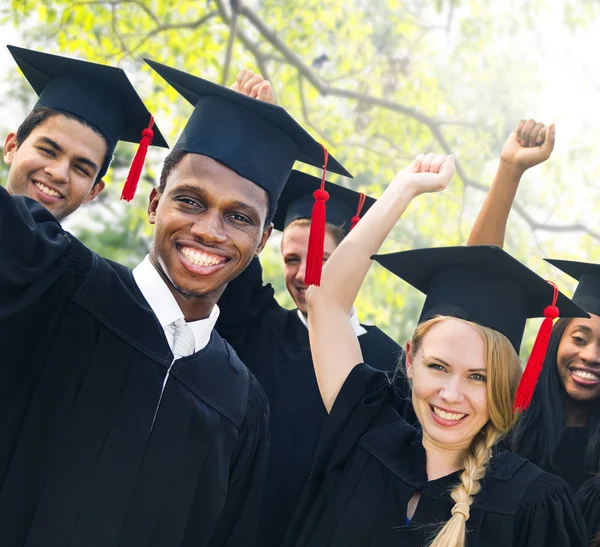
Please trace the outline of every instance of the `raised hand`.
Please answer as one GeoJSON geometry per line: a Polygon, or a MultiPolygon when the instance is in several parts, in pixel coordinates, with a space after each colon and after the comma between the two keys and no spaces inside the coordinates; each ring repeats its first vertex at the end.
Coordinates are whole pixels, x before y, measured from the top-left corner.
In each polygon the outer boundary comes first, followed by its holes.
{"type": "Polygon", "coordinates": [[[363,361],[360,347],[350,319],[350,311],[366,275],[372,263],[371,256],[378,252],[383,242],[394,227],[414,197],[425,192],[438,192],[446,188],[454,172],[454,157],[419,154],[411,165],[401,170],[356,226],[334,251],[324,266],[320,287],[312,286],[306,291],[311,349],[318,385],[325,407],[329,411],[333,405],[342,385],[355,365],[363,361]]]}
{"type": "Polygon", "coordinates": [[[454,173],[455,167],[455,159],[453,155],[444,156],[443,155],[428,154],[419,154],[415,159],[412,164],[400,171],[392,181],[392,185],[400,185],[410,189],[413,196],[425,193],[442,191],[447,187],[454,173]]]}
{"type": "Polygon", "coordinates": [[[247,69],[243,69],[237,76],[236,80],[229,89],[231,89],[250,97],[269,103],[274,104],[275,100],[274,93],[270,82],[266,80],[259,74],[247,69]]]}
{"type": "Polygon", "coordinates": [[[547,127],[542,123],[532,119],[528,120],[520,120],[517,126],[506,141],[503,147],[501,155],[501,161],[511,165],[520,170],[524,171],[547,160],[550,156],[554,148],[555,140],[555,128],[554,123],[547,127]]]}

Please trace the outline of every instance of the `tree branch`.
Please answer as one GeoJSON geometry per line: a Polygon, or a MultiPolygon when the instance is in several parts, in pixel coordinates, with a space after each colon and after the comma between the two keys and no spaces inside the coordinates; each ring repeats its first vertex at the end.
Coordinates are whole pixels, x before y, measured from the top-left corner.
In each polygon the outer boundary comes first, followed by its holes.
{"type": "MultiPolygon", "coordinates": [[[[237,37],[240,41],[253,56],[261,74],[265,79],[270,80],[269,72],[265,62],[265,57],[262,53],[257,45],[238,27],[237,30],[237,37]]],[[[225,24],[230,25],[231,19],[226,10],[222,1],[223,0],[214,0],[219,15],[225,24]]],[[[242,9],[238,11],[241,13],[242,9]]]]}
{"type": "Polygon", "coordinates": [[[238,24],[239,15],[238,4],[239,0],[230,0],[231,12],[229,27],[229,33],[225,56],[221,85],[225,86],[228,84],[231,61],[233,53],[233,48],[236,37],[238,24]]]}
{"type": "Polygon", "coordinates": [[[172,30],[192,30],[198,28],[217,15],[217,12],[209,12],[193,22],[183,23],[160,24],[145,35],[143,39],[129,52],[132,57],[145,43],[158,34],[172,30]]]}
{"type": "Polygon", "coordinates": [[[127,55],[131,56],[131,53],[129,49],[122,38],[117,28],[117,16],[114,2],[111,6],[111,24],[113,32],[117,38],[121,47],[127,54],[127,55]]]}
{"type": "Polygon", "coordinates": [[[302,75],[298,73],[298,87],[302,113],[303,119],[307,126],[313,130],[320,137],[325,140],[329,142],[335,146],[337,145],[321,128],[317,127],[312,123],[308,110],[305,97],[304,88],[304,79],[302,75]]]}
{"type": "MultiPolygon", "coordinates": [[[[328,84],[269,28],[247,5],[240,5],[239,14],[249,21],[258,32],[282,57],[281,61],[294,66],[301,77],[300,94],[304,118],[314,131],[319,131],[310,121],[302,90],[302,81],[307,80],[322,96],[332,96],[353,100],[369,106],[379,107],[408,117],[427,127],[445,154],[451,154],[453,150],[440,128],[445,125],[456,125],[462,122],[437,120],[415,109],[390,100],[368,94],[336,87],[328,84]]],[[[600,242],[600,233],[579,222],[562,225],[556,225],[539,222],[528,213],[523,206],[515,202],[512,209],[526,222],[532,231],[544,231],[557,233],[572,232],[582,232],[600,242]]],[[[131,52],[135,52],[149,39],[161,32],[196,28],[218,14],[225,24],[231,25],[233,19],[227,12],[222,0],[214,0],[218,11],[209,13],[194,22],[157,25],[131,52]]],[[[241,28],[237,28],[237,37],[244,46],[254,57],[261,73],[269,80],[266,62],[266,58],[279,60],[276,56],[263,54],[258,46],[241,28]]],[[[488,192],[488,186],[473,179],[465,171],[460,162],[457,162],[457,173],[464,185],[482,192],[488,192]]],[[[108,4],[113,6],[119,4],[132,3],[142,7],[138,0],[115,0],[109,1],[91,0],[78,3],[79,5],[100,4],[108,4]]],[[[155,20],[154,13],[147,11],[148,15],[155,20]]],[[[319,130],[320,136],[327,137],[323,132],[319,130]]]]}
{"type": "Polygon", "coordinates": [[[160,26],[160,21],[153,11],[145,5],[141,1],[137,0],[127,0],[131,3],[135,4],[151,18],[156,26],[160,26]]]}

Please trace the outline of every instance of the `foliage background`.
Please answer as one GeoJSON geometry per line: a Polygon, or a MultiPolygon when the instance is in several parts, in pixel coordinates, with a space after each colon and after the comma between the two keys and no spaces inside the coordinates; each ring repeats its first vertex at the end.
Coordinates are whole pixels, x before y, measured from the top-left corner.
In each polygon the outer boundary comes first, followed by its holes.
{"type": "MultiPolygon", "coordinates": [[[[393,175],[420,151],[453,152],[459,159],[458,177],[443,195],[424,196],[413,203],[386,243],[384,251],[464,243],[492,178],[502,144],[521,117],[557,122],[558,145],[551,161],[525,174],[507,236],[506,249],[569,292],[574,284],[540,261],[544,255],[594,261],[600,258],[598,135],[600,130],[598,61],[600,6],[596,0],[340,0],[0,0],[0,28],[20,45],[122,66],[128,73],[172,144],[192,109],[142,62],[146,56],[228,85],[243,66],[260,72],[272,82],[279,102],[320,139],[355,175],[354,180],[336,180],[377,197],[393,175]],[[228,39],[233,36],[233,46],[228,57],[228,39]]],[[[133,266],[148,252],[152,234],[144,213],[149,189],[158,179],[163,151],[150,152],[143,186],[132,207],[118,201],[119,189],[133,152],[132,146],[121,144],[111,170],[108,191],[68,220],[68,228],[100,254],[133,266]]],[[[375,264],[356,304],[363,323],[375,323],[401,343],[409,337],[423,297],[375,264]]],[[[4,113],[0,128],[13,131],[36,99],[3,51],[4,81],[0,93],[4,113]]],[[[276,288],[281,303],[292,305],[283,284],[278,236],[274,236],[262,257],[266,277],[276,288]]],[[[4,181],[7,169],[1,165],[0,176],[4,181]]]]}

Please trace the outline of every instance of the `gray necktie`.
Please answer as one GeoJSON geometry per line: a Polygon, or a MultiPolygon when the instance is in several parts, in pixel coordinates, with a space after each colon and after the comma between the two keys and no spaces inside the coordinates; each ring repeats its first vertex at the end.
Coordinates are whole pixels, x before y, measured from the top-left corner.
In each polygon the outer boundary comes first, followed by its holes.
{"type": "Polygon", "coordinates": [[[180,318],[172,323],[174,330],[173,353],[176,358],[184,357],[193,354],[195,350],[195,338],[192,330],[183,319],[180,318]]]}
{"type": "Polygon", "coordinates": [[[151,427],[152,431],[157,416],[167,382],[169,378],[171,369],[175,361],[179,358],[193,354],[195,351],[195,338],[192,330],[183,319],[179,319],[170,324],[174,331],[174,337],[172,350],[174,357],[173,361],[169,367],[165,376],[157,405],[151,427]]]}

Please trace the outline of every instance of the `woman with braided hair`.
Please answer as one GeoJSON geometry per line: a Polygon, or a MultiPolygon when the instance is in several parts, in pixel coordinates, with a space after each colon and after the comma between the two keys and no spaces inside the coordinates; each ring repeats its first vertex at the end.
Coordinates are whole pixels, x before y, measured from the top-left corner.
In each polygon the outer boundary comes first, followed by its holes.
{"type": "Polygon", "coordinates": [[[284,542],[284,547],[584,547],[587,533],[577,502],[565,483],[517,455],[497,448],[498,441],[512,428],[519,410],[529,404],[554,318],[560,314],[573,317],[587,315],[551,285],[502,250],[493,246],[455,247],[415,250],[372,257],[414,196],[445,189],[455,169],[453,156],[419,156],[411,166],[401,171],[379,199],[331,256],[324,268],[320,287],[311,287],[307,293],[311,347],[319,389],[329,415],[318,445],[310,478],[284,542]],[[427,295],[418,326],[406,348],[406,374],[412,386],[412,403],[421,428],[414,428],[395,410],[396,391],[385,374],[365,364],[348,313],[373,259],[427,295]],[[522,380],[518,353],[527,317],[546,316],[522,380]]]}

